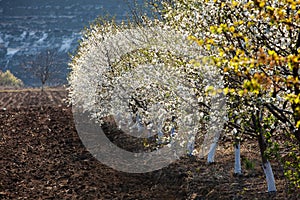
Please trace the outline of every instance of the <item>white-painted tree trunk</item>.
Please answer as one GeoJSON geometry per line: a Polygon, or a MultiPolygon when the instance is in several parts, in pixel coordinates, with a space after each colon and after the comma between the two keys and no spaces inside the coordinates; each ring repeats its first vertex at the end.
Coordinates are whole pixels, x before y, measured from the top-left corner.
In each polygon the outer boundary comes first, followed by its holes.
{"type": "Polygon", "coordinates": [[[191,137],[188,142],[187,145],[187,153],[190,157],[193,153],[195,144],[195,137],[191,137]]]}
{"type": "Polygon", "coordinates": [[[263,163],[263,169],[266,176],[267,185],[268,187],[268,192],[275,192],[277,191],[276,188],[275,180],[271,165],[269,161],[265,162],[267,163],[263,163]]]}
{"type": "Polygon", "coordinates": [[[158,144],[161,144],[162,142],[163,137],[164,135],[162,131],[160,129],[158,132],[158,144]]]}
{"type": "Polygon", "coordinates": [[[234,174],[239,175],[243,174],[242,173],[241,165],[240,152],[240,144],[238,141],[236,145],[234,145],[235,151],[235,159],[234,170],[234,174]]]}
{"type": "Polygon", "coordinates": [[[217,142],[213,142],[210,147],[209,154],[208,152],[207,162],[210,163],[214,163],[214,159],[217,146],[217,142]]]}

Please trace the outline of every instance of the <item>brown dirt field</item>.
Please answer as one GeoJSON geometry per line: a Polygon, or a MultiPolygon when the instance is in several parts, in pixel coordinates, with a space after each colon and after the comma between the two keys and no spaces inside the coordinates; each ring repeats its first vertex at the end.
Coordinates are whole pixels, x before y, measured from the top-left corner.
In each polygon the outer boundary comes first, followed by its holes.
{"type": "MultiPolygon", "coordinates": [[[[100,163],[88,152],[82,144],[75,129],[71,108],[67,106],[64,100],[67,96],[67,92],[63,89],[41,91],[35,90],[1,91],[0,98],[0,199],[199,199],[300,199],[300,192],[289,189],[283,176],[282,167],[277,163],[272,163],[278,190],[277,195],[270,195],[266,192],[267,188],[263,172],[260,166],[260,159],[255,141],[250,145],[242,146],[242,155],[244,176],[240,177],[233,176],[233,165],[234,159],[233,150],[228,142],[220,142],[216,157],[216,163],[212,165],[207,165],[204,159],[185,157],[163,169],[143,174],[132,174],[116,171],[100,163]],[[254,165],[254,169],[245,169],[246,157],[254,165]]],[[[111,139],[118,140],[121,133],[110,127],[102,127],[111,139]]]]}

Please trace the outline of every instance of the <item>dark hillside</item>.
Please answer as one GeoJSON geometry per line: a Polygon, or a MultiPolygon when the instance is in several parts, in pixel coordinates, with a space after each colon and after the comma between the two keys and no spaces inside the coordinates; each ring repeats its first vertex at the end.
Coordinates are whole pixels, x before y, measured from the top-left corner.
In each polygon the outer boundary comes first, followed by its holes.
{"type": "MultiPolygon", "coordinates": [[[[59,57],[62,70],[62,75],[60,76],[61,82],[65,82],[67,71],[67,63],[69,60],[68,52],[73,52],[76,48],[78,44],[78,40],[81,38],[80,31],[98,16],[104,16],[108,14],[116,17],[116,20],[125,20],[130,13],[126,1],[122,0],[87,0],[83,1],[79,0],[53,0],[45,1],[35,0],[31,1],[11,0],[0,0],[0,70],[5,71],[8,69],[19,78],[21,78],[26,85],[36,86],[38,81],[29,76],[20,66],[20,63],[30,59],[40,52],[46,49],[57,49],[59,52],[59,57]]],[[[141,3],[143,0],[139,0],[141,3]]]]}

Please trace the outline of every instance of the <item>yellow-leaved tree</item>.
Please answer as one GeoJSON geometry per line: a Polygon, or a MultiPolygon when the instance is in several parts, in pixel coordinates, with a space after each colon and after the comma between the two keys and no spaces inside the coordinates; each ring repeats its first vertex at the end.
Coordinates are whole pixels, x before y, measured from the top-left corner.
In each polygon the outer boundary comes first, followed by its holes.
{"type": "Polygon", "coordinates": [[[226,87],[223,92],[228,96],[229,116],[228,126],[237,132],[256,137],[260,147],[264,169],[268,184],[268,192],[276,191],[273,174],[268,159],[272,158],[281,160],[285,165],[285,174],[295,187],[300,187],[300,104],[299,59],[300,55],[300,0],[210,0],[203,1],[191,0],[175,0],[173,1],[157,1],[153,4],[160,14],[163,21],[169,26],[189,36],[190,40],[195,42],[206,50],[204,58],[209,58],[220,70],[224,77],[226,87]]]}

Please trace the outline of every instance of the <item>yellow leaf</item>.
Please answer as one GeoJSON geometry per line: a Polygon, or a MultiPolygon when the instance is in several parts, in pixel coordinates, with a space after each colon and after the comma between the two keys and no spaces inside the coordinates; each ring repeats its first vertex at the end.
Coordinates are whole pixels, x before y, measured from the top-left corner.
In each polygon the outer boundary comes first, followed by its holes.
{"type": "Polygon", "coordinates": [[[214,87],[212,86],[208,86],[206,90],[208,92],[215,90],[214,89],[214,87]]]}
{"type": "Polygon", "coordinates": [[[266,6],[266,9],[269,10],[274,11],[274,8],[270,6],[266,6]]]}
{"type": "Polygon", "coordinates": [[[193,40],[193,41],[197,39],[195,36],[191,36],[191,35],[186,38],[189,40],[193,40]]]}
{"type": "Polygon", "coordinates": [[[300,102],[300,101],[299,97],[298,97],[294,99],[294,103],[297,104],[300,102]]]}
{"type": "Polygon", "coordinates": [[[216,31],[216,30],[215,26],[210,26],[210,31],[211,33],[215,33],[216,31]]]}
{"type": "Polygon", "coordinates": [[[298,121],[296,125],[297,129],[298,128],[300,127],[300,121],[298,121]]]}
{"type": "Polygon", "coordinates": [[[298,62],[298,58],[296,57],[297,56],[293,57],[292,61],[296,63],[298,62]]]}
{"type": "Polygon", "coordinates": [[[209,44],[207,44],[206,47],[209,51],[211,49],[211,45],[209,44]]]}
{"type": "Polygon", "coordinates": [[[222,23],[221,25],[220,23],[220,27],[223,29],[226,29],[227,28],[227,24],[222,23]]]}
{"type": "Polygon", "coordinates": [[[259,4],[259,8],[260,6],[261,8],[265,6],[265,2],[263,1],[262,0],[259,4]]]}
{"type": "Polygon", "coordinates": [[[225,73],[229,71],[230,69],[227,67],[226,66],[223,70],[225,73]]]}
{"type": "MultiPolygon", "coordinates": [[[[249,22],[251,21],[247,22],[247,27],[249,27],[255,24],[254,22],[249,22]]],[[[250,16],[250,18],[251,18],[251,17],[250,16]]]]}
{"type": "Polygon", "coordinates": [[[223,52],[225,51],[220,51],[219,54],[222,58],[223,57],[225,53],[223,52]]]}
{"type": "Polygon", "coordinates": [[[273,50],[268,50],[268,54],[271,56],[277,53],[273,50]]]}
{"type": "Polygon", "coordinates": [[[218,33],[222,33],[222,28],[220,27],[216,29],[218,30],[217,31],[218,33]]]}
{"type": "Polygon", "coordinates": [[[199,46],[202,46],[204,43],[204,41],[202,40],[198,40],[196,41],[199,46]]]}
{"type": "Polygon", "coordinates": [[[207,42],[207,44],[214,44],[214,40],[212,39],[208,39],[207,42]]]}
{"type": "Polygon", "coordinates": [[[238,92],[239,96],[243,96],[244,94],[244,90],[239,90],[238,92]]]}
{"type": "Polygon", "coordinates": [[[235,7],[238,5],[238,2],[234,1],[232,1],[232,6],[235,7]]]}
{"type": "Polygon", "coordinates": [[[232,34],[235,30],[234,26],[231,26],[229,29],[229,30],[232,34]]]}

